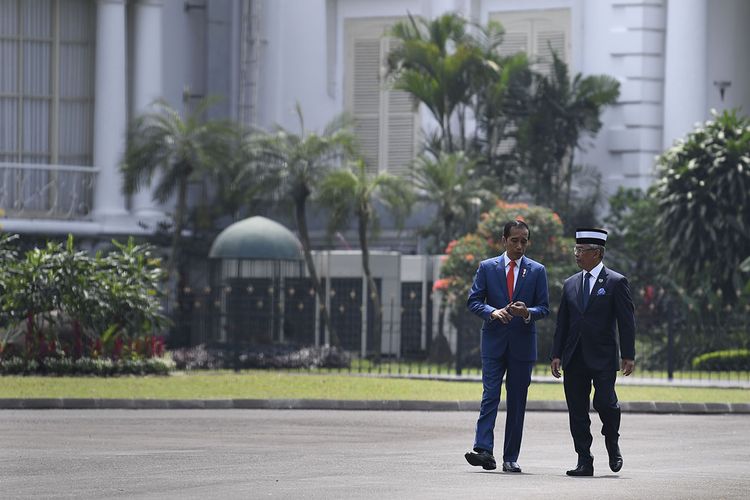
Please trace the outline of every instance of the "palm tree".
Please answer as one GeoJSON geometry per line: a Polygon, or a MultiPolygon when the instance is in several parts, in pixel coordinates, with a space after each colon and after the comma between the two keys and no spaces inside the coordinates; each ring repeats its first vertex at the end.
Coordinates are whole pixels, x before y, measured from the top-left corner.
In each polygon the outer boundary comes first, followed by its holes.
{"type": "Polygon", "coordinates": [[[228,121],[203,120],[204,113],[211,103],[211,99],[203,99],[194,111],[184,118],[165,101],[159,100],[154,103],[155,111],[143,114],[135,118],[128,127],[126,150],[120,167],[124,180],[123,190],[127,195],[133,194],[143,187],[149,187],[153,178],[157,179],[153,195],[155,200],[165,204],[176,195],[176,206],[172,215],[173,229],[171,248],[171,257],[168,264],[167,275],[172,278],[180,260],[181,237],[185,222],[187,207],[187,191],[189,182],[196,179],[216,166],[229,162],[238,137],[238,126],[228,121]]]}
{"type": "Polygon", "coordinates": [[[500,181],[496,189],[505,191],[505,195],[509,196],[506,178],[514,173],[512,163],[507,161],[507,153],[511,148],[519,122],[525,117],[531,92],[532,72],[526,54],[521,52],[508,56],[502,56],[499,51],[504,37],[504,30],[500,24],[492,21],[485,27],[477,26],[472,39],[481,52],[484,63],[476,69],[472,82],[474,96],[472,110],[476,123],[469,150],[473,156],[477,158],[484,173],[492,173],[496,179],[500,181]]]}
{"type": "Polygon", "coordinates": [[[316,190],[324,175],[353,150],[354,136],[350,128],[350,119],[344,115],[334,118],[325,128],[322,134],[305,131],[302,112],[298,104],[296,108],[300,124],[300,133],[296,134],[280,127],[269,133],[257,133],[250,136],[246,145],[252,153],[255,161],[268,166],[273,172],[272,180],[275,184],[275,193],[279,199],[291,201],[294,209],[294,217],[303,248],[307,266],[319,303],[325,325],[329,332],[332,345],[339,345],[339,339],[331,324],[330,317],[326,304],[326,298],[313,261],[306,212],[307,202],[316,190]]]}
{"type": "Polygon", "coordinates": [[[423,233],[433,237],[434,243],[433,251],[442,252],[451,240],[475,228],[479,208],[485,202],[494,197],[489,191],[483,188],[482,181],[475,173],[476,162],[469,159],[463,152],[439,154],[436,158],[426,153],[417,159],[413,172],[413,183],[419,200],[436,206],[437,215],[433,223],[422,231],[423,233]]]}
{"type": "Polygon", "coordinates": [[[521,53],[510,56],[502,56],[499,51],[504,37],[504,30],[499,23],[490,22],[485,26],[471,25],[459,15],[451,13],[430,21],[409,16],[408,20],[395,24],[390,33],[399,42],[389,54],[388,64],[394,87],[407,92],[428,109],[439,126],[437,131],[427,133],[426,150],[436,156],[441,152],[464,151],[477,159],[481,175],[494,174],[497,182],[495,189],[508,190],[507,178],[513,165],[506,158],[510,145],[507,139],[512,138],[520,120],[525,116],[532,82],[531,70],[525,54],[521,53]],[[472,131],[467,130],[467,117],[472,117],[475,123],[472,131]]]}
{"type": "Polygon", "coordinates": [[[567,65],[553,51],[552,72],[548,75],[536,75],[536,90],[529,102],[528,117],[520,126],[516,151],[520,165],[533,181],[528,185],[535,202],[555,209],[566,221],[570,214],[571,190],[573,182],[575,149],[582,147],[582,138],[595,135],[602,126],[600,116],[604,107],[615,103],[619,95],[619,82],[607,75],[593,75],[584,77],[579,73],[570,79],[567,65]]]}
{"type": "Polygon", "coordinates": [[[465,128],[466,120],[465,116],[466,106],[470,103],[474,89],[473,81],[484,64],[481,50],[467,33],[467,22],[457,14],[446,14],[431,21],[409,15],[408,20],[396,23],[389,33],[399,42],[388,56],[389,73],[394,77],[394,87],[411,94],[431,112],[439,127],[439,134],[430,141],[432,150],[452,152],[466,147],[465,128]],[[451,124],[454,117],[458,119],[460,144],[456,144],[451,124]]]}
{"type": "MultiPolygon", "coordinates": [[[[449,243],[459,235],[473,231],[476,227],[478,213],[482,205],[494,197],[491,192],[483,188],[483,181],[475,172],[476,163],[461,152],[455,153],[441,153],[436,158],[426,154],[417,159],[413,173],[413,184],[419,200],[436,205],[437,215],[433,223],[423,230],[424,234],[432,235],[434,239],[433,253],[442,253],[449,243]]],[[[442,293],[438,309],[438,338],[447,346],[447,340],[444,334],[444,321],[446,306],[446,296],[442,293]]]]}
{"type": "Polygon", "coordinates": [[[360,159],[349,163],[347,168],[332,171],[323,179],[317,198],[320,204],[330,210],[329,219],[329,233],[333,234],[336,230],[348,228],[352,215],[356,217],[363,270],[367,281],[375,312],[373,330],[376,349],[374,361],[379,362],[380,358],[382,331],[382,302],[370,268],[368,234],[377,230],[379,219],[375,206],[379,204],[386,206],[394,216],[397,227],[401,228],[405,217],[411,209],[412,194],[408,185],[401,179],[385,172],[375,174],[369,172],[364,161],[360,159]]]}

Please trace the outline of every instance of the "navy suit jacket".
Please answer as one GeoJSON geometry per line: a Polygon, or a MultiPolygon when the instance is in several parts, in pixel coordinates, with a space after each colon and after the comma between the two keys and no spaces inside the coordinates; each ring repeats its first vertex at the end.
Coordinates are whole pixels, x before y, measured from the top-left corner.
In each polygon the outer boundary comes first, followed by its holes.
{"type": "Polygon", "coordinates": [[[469,310],[483,319],[484,323],[481,332],[481,348],[482,356],[501,357],[506,353],[515,360],[532,362],[537,360],[537,343],[535,321],[546,317],[549,313],[548,288],[546,270],[542,264],[523,256],[519,266],[519,271],[512,298],[508,296],[504,260],[501,256],[481,261],[466,303],[469,310]],[[490,321],[490,314],[495,310],[506,306],[512,301],[521,301],[525,303],[531,315],[530,323],[526,323],[522,317],[515,317],[506,325],[497,320],[490,321]]]}
{"type": "Polygon", "coordinates": [[[634,308],[627,279],[622,275],[603,266],[595,283],[585,310],[583,310],[582,293],[583,271],[575,274],[565,281],[559,310],[551,357],[561,359],[563,370],[567,365],[580,342],[584,361],[590,369],[600,371],[610,370],[615,371],[619,370],[617,330],[619,330],[619,350],[623,359],[635,359],[635,327],[634,308]]]}

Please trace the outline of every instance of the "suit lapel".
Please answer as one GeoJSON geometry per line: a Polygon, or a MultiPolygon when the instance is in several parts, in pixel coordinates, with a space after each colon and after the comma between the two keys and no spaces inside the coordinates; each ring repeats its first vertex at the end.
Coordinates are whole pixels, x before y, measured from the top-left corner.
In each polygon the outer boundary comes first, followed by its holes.
{"type": "Polygon", "coordinates": [[[519,296],[527,280],[527,277],[530,270],[530,265],[527,259],[523,256],[520,263],[518,277],[514,289],[514,298],[519,296]]]}
{"type": "Polygon", "coordinates": [[[501,280],[500,282],[501,284],[502,295],[506,298],[508,304],[510,302],[510,298],[506,296],[508,296],[506,283],[507,283],[506,271],[506,267],[504,264],[504,259],[502,255],[497,258],[496,266],[497,270],[497,273],[501,280]]]}
{"type": "Polygon", "coordinates": [[[607,271],[606,267],[603,267],[598,277],[595,281],[592,291],[592,295],[588,303],[588,309],[593,301],[597,299],[599,290],[603,289],[606,283],[607,279],[607,271]]]}

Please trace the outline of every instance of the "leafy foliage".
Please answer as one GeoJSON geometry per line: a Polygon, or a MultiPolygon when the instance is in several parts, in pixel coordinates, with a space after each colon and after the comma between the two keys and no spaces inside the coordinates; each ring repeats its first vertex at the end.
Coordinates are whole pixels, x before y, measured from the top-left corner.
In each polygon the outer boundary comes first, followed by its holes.
{"type": "Polygon", "coordinates": [[[187,197],[188,183],[200,179],[203,174],[216,170],[220,165],[230,164],[239,143],[240,129],[235,123],[223,120],[203,120],[204,114],[213,101],[205,98],[198,105],[195,110],[184,118],[166,102],[159,100],[154,103],[155,111],[143,114],[135,118],[128,127],[127,143],[121,167],[124,182],[123,187],[126,194],[132,194],[144,187],[148,188],[155,181],[154,198],[163,204],[176,196],[176,206],[173,215],[172,257],[169,262],[168,275],[172,276],[180,260],[180,243],[187,213],[187,197]]]}
{"type": "MultiPolygon", "coordinates": [[[[388,64],[394,87],[406,91],[429,111],[437,124],[437,130],[425,132],[426,140],[425,149],[434,157],[461,151],[474,158],[485,173],[494,173],[497,180],[504,179],[512,167],[505,159],[500,146],[516,127],[516,122],[525,111],[531,84],[531,72],[525,55],[501,56],[498,49],[503,42],[504,30],[498,23],[490,22],[486,26],[472,25],[458,14],[449,13],[432,20],[409,16],[408,20],[395,24],[390,33],[398,42],[389,54],[388,64]],[[471,118],[477,126],[467,126],[471,118]]],[[[498,181],[496,188],[503,191],[509,184],[498,181]]]]}
{"type": "MultiPolygon", "coordinates": [[[[163,355],[164,341],[160,336],[168,321],[162,313],[158,286],[164,276],[157,260],[152,258],[150,245],[136,245],[132,239],[126,244],[115,243],[116,250],[105,256],[99,254],[94,257],[74,249],[70,235],[65,245],[49,242],[45,248],[32,248],[21,258],[12,258],[4,261],[4,271],[0,275],[0,286],[4,292],[0,298],[0,310],[4,327],[0,335],[0,358],[19,356],[26,360],[35,360],[44,367],[47,359],[77,359],[81,357],[134,360],[163,355]]],[[[7,246],[7,239],[0,246],[7,255],[16,255],[7,246]]]]}
{"type": "Polygon", "coordinates": [[[430,21],[409,15],[408,19],[395,24],[390,33],[399,42],[388,55],[389,70],[394,78],[394,87],[408,92],[426,107],[435,119],[440,130],[432,145],[437,150],[449,152],[465,148],[465,139],[462,135],[456,145],[451,124],[454,114],[458,113],[462,126],[465,121],[465,109],[471,101],[474,89],[471,84],[473,78],[483,66],[483,55],[468,33],[466,20],[455,14],[446,14],[430,21]]]}
{"type": "Polygon", "coordinates": [[[725,111],[687,135],[685,140],[679,142],[660,157],[658,163],[660,177],[654,194],[658,200],[660,215],[658,221],[660,232],[665,237],[670,254],[669,270],[689,288],[707,288],[718,291],[729,302],[735,302],[744,284],[739,271],[740,265],[750,254],[750,119],[738,115],[737,111],[725,111]]]}
{"type": "Polygon", "coordinates": [[[696,370],[721,371],[750,370],[750,350],[746,349],[735,349],[728,350],[709,352],[696,357],[692,360],[692,368],[696,370]]]}
{"type": "Polygon", "coordinates": [[[476,169],[476,163],[461,152],[455,153],[441,153],[436,157],[426,154],[417,159],[414,167],[412,180],[418,200],[436,205],[437,214],[432,223],[422,229],[420,233],[431,238],[431,249],[435,252],[441,251],[456,234],[474,231],[478,212],[485,206],[496,198],[492,193],[483,188],[482,181],[476,169]]]}
{"type": "MultiPolygon", "coordinates": [[[[345,351],[333,346],[306,347],[302,348],[280,345],[239,353],[239,366],[244,369],[274,369],[303,368],[307,369],[324,368],[349,368],[351,364],[351,356],[345,351]]],[[[177,368],[186,370],[230,368],[234,367],[233,353],[220,349],[210,348],[202,344],[191,348],[177,349],[172,352],[172,356],[177,368]]]]}
{"type": "Polygon", "coordinates": [[[736,347],[748,347],[748,321],[750,310],[750,294],[743,292],[732,302],[726,301],[722,291],[705,286],[689,286],[679,273],[669,272],[671,253],[661,230],[653,227],[661,215],[660,202],[653,187],[648,194],[638,190],[621,190],[610,199],[611,213],[607,220],[610,230],[607,254],[607,265],[629,277],[638,325],[637,340],[640,366],[647,369],[663,369],[671,358],[674,368],[689,368],[694,357],[706,352],[736,347]]]}
{"type": "Polygon", "coordinates": [[[531,181],[524,186],[537,204],[543,204],[559,212],[569,225],[567,229],[571,231],[575,226],[593,222],[595,213],[588,213],[588,220],[575,212],[585,208],[593,209],[598,201],[598,186],[592,186],[592,192],[580,194],[573,192],[575,176],[581,169],[574,164],[575,150],[584,147],[583,139],[596,134],[602,126],[600,117],[604,107],[615,103],[619,95],[619,82],[609,76],[595,75],[584,77],[580,73],[570,78],[567,65],[553,52],[552,71],[549,75],[536,73],[534,80],[536,89],[529,100],[526,117],[520,124],[513,156],[519,167],[531,181]]]}
{"type": "Polygon", "coordinates": [[[128,375],[167,375],[174,365],[167,360],[158,358],[136,359],[121,359],[115,360],[107,358],[81,358],[75,359],[68,357],[47,357],[39,361],[32,359],[25,359],[18,357],[0,360],[0,375],[44,375],[63,376],[82,375],[105,376],[128,375]]]}
{"type": "Polygon", "coordinates": [[[332,328],[328,310],[325,306],[326,300],[311,254],[311,245],[307,223],[307,202],[318,188],[321,181],[332,169],[354,153],[355,139],[350,127],[350,120],[345,114],[334,118],[325,128],[322,134],[306,131],[301,108],[297,105],[297,110],[300,126],[300,134],[295,134],[279,126],[274,132],[258,132],[250,136],[243,146],[255,163],[263,165],[270,171],[269,180],[271,189],[279,199],[291,203],[293,207],[296,224],[304,251],[306,263],[319,301],[324,322],[330,333],[331,344],[339,344],[338,336],[332,328]]]}
{"type": "Polygon", "coordinates": [[[369,234],[379,228],[376,204],[385,205],[394,215],[400,227],[411,206],[411,191],[402,180],[385,172],[377,174],[369,173],[364,160],[347,163],[347,168],[338,169],[331,172],[324,178],[319,189],[318,200],[323,206],[330,209],[329,222],[329,233],[346,228],[352,216],[356,217],[363,269],[373,303],[375,313],[373,326],[376,361],[379,361],[382,332],[381,328],[383,315],[381,297],[371,272],[369,257],[369,234]]]}

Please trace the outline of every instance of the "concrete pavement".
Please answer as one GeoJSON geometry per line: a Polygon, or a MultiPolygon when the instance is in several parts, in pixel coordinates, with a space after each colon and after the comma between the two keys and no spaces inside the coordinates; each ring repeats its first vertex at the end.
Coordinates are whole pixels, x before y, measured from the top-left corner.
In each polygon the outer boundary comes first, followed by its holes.
{"type": "MultiPolygon", "coordinates": [[[[520,462],[524,474],[481,471],[466,464],[462,455],[471,445],[477,412],[266,410],[88,410],[9,410],[0,412],[0,497],[8,499],[35,498],[223,498],[426,498],[475,498],[636,499],[747,498],[750,487],[750,418],[746,415],[624,414],[621,442],[625,465],[618,475],[606,468],[606,455],[596,416],[592,415],[596,472],[593,478],[568,478],[563,472],[576,463],[564,412],[528,412],[520,462]]],[[[504,413],[498,415],[501,430],[504,413]]]]}
{"type": "MultiPolygon", "coordinates": [[[[363,410],[396,411],[479,411],[480,400],[462,401],[384,400],[291,399],[190,399],[168,400],[155,399],[51,398],[0,398],[0,410],[27,409],[43,410],[48,409],[128,409],[132,410],[155,409],[282,409],[317,410],[363,410]]],[[[750,403],[689,403],[645,401],[641,402],[620,401],[622,412],[629,413],[683,414],[750,414],[750,403]]],[[[566,401],[527,401],[527,411],[550,411],[567,412],[566,401]]],[[[499,408],[505,410],[505,400],[501,400],[499,408]]]]}

